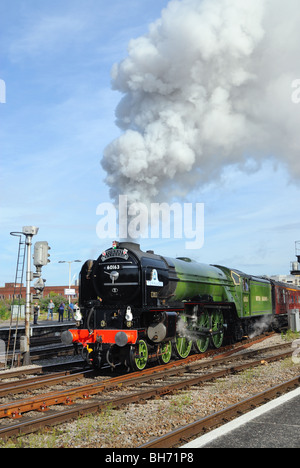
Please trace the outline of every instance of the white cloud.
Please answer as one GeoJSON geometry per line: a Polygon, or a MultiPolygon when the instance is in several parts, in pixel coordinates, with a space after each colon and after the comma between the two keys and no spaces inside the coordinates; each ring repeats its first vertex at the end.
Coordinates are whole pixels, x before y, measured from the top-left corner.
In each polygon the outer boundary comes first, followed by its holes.
{"type": "MultiPolygon", "coordinates": [[[[8,0],[3,0],[0,12],[6,10],[1,19],[3,26],[0,32],[4,66],[2,78],[7,84],[7,103],[0,107],[1,116],[0,231],[1,254],[0,283],[12,279],[16,260],[16,248],[9,235],[9,230],[18,230],[27,224],[36,224],[40,227],[39,240],[48,240],[52,247],[51,256],[53,261],[44,271],[49,284],[60,283],[65,274],[55,263],[65,254],[69,259],[94,257],[108,245],[99,241],[96,234],[97,217],[96,208],[99,203],[109,200],[108,188],[103,183],[104,173],[100,166],[102,149],[121,132],[115,125],[115,111],[120,95],[110,89],[110,72],[113,64],[125,55],[130,40],[147,33],[147,25],[160,16],[161,9],[169,4],[167,0],[114,0],[109,3],[103,0],[54,0],[50,2],[38,2],[31,0],[15,3],[8,0]]],[[[274,264],[273,252],[277,250],[275,273],[284,272],[290,259],[283,245],[288,245],[292,253],[299,219],[299,190],[286,184],[289,177],[280,164],[275,174],[271,164],[242,171],[228,169],[223,175],[222,188],[215,183],[213,163],[210,168],[213,182],[200,192],[194,182],[200,176],[195,170],[183,178],[184,188],[194,186],[194,191],[187,196],[206,206],[205,247],[198,253],[185,252],[206,263],[224,261],[238,267],[274,264]],[[261,256],[261,246],[266,247],[266,256],[261,256]],[[273,255],[271,260],[268,244],[273,255]]],[[[275,104],[279,102],[287,126],[296,132],[300,106],[293,105],[292,114],[280,91],[283,82],[274,80],[273,87],[269,88],[268,109],[259,108],[256,100],[247,103],[253,107],[252,112],[265,112],[269,115],[273,105],[273,120],[278,125],[281,116],[275,104]]],[[[171,55],[169,77],[178,65],[176,78],[185,97],[193,105],[204,96],[197,85],[187,93],[181,83],[187,70],[179,64],[178,54],[181,49],[180,37],[174,35],[176,47],[169,48],[171,55]]],[[[275,57],[270,75],[282,64],[283,70],[298,49],[299,40],[288,53],[283,49],[291,42],[284,25],[280,24],[277,47],[280,51],[280,57],[275,57]],[[280,44],[282,35],[287,39],[280,44]]],[[[141,246],[170,256],[183,255],[183,243],[158,242],[149,242],[141,246]]],[[[179,112],[169,112],[163,109],[161,116],[165,125],[172,130],[181,124],[182,133],[186,132],[186,125],[178,117],[179,112]]],[[[252,77],[237,66],[233,75],[228,78],[237,87],[252,77]]],[[[201,32],[195,34],[203,44],[206,56],[212,53],[216,44],[201,32]]],[[[212,100],[217,110],[225,111],[226,95],[219,90],[212,100]]],[[[150,66],[150,58],[164,70],[164,64],[148,50],[149,63],[139,56],[141,66],[150,66]]],[[[154,121],[151,130],[163,152],[163,136],[154,121]]],[[[163,85],[149,75],[144,83],[148,90],[163,85]]],[[[245,35],[243,43],[237,44],[238,52],[251,50],[251,43],[245,35]]],[[[145,100],[144,114],[146,121],[155,120],[155,116],[145,100]]],[[[195,64],[193,74],[203,73],[209,81],[210,71],[195,64]]],[[[232,45],[234,35],[224,29],[223,34],[227,44],[232,45]]],[[[184,159],[179,166],[172,159],[172,171],[181,171],[184,167],[184,159]]],[[[232,127],[223,126],[223,135],[233,138],[232,127]]],[[[183,142],[178,140],[174,147],[180,155],[183,142]]],[[[187,61],[193,50],[183,47],[187,61]]],[[[169,191],[178,195],[181,191],[173,186],[169,191]]],[[[291,3],[287,2],[282,8],[286,8],[288,16],[291,3]]],[[[215,17],[212,11],[208,18],[208,25],[215,17]]],[[[245,18],[246,25],[253,23],[253,18],[245,18]]],[[[180,17],[179,32],[185,27],[180,17]]],[[[193,162],[193,155],[189,153],[189,167],[193,162]]],[[[157,166],[166,171],[157,157],[157,166]]],[[[254,273],[263,272],[256,266],[254,273]]],[[[294,24],[292,14],[288,24],[294,24]]],[[[294,38],[299,33],[292,28],[294,38]]]]}

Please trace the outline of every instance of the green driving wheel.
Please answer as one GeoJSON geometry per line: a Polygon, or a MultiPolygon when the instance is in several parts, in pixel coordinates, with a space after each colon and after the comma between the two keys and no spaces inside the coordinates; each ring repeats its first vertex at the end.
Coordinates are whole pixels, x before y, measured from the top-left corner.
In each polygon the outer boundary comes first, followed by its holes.
{"type": "Polygon", "coordinates": [[[158,358],[160,364],[166,364],[171,360],[172,352],[172,344],[171,342],[167,342],[160,345],[159,354],[160,354],[158,358]]]}
{"type": "Polygon", "coordinates": [[[219,349],[222,345],[224,337],[224,320],[223,313],[219,310],[214,310],[212,313],[211,318],[212,340],[212,342],[215,348],[219,349]]]}
{"type": "Polygon", "coordinates": [[[188,357],[190,353],[192,348],[193,340],[192,340],[188,337],[189,333],[187,326],[187,318],[184,316],[181,317],[181,322],[180,331],[177,335],[175,339],[174,347],[174,351],[177,356],[178,357],[184,359],[188,357]]]}
{"type": "Polygon", "coordinates": [[[198,353],[202,353],[206,352],[209,346],[210,338],[208,333],[206,332],[210,329],[209,322],[209,316],[207,311],[206,310],[198,317],[197,318],[196,327],[196,331],[202,333],[198,339],[194,341],[194,347],[196,352],[198,353]]]}

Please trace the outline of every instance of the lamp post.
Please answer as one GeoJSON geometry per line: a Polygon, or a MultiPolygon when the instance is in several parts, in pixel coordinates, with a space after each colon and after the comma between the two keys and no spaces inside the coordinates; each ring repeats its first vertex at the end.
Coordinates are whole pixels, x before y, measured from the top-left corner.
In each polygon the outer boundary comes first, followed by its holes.
{"type": "MultiPolygon", "coordinates": [[[[69,289],[71,289],[71,264],[74,263],[80,263],[83,261],[79,260],[75,260],[71,261],[59,261],[58,263],[62,264],[63,263],[68,263],[69,265],[69,289]]],[[[69,305],[71,301],[71,297],[69,294],[68,296],[69,300],[69,305]]]]}

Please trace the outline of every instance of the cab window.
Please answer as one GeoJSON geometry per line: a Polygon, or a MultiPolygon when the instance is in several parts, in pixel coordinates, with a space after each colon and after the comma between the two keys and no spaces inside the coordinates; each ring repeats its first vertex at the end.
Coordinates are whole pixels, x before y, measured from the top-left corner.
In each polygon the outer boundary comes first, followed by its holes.
{"type": "Polygon", "coordinates": [[[232,271],[231,274],[233,280],[235,285],[240,285],[240,276],[236,273],[232,271]]]}

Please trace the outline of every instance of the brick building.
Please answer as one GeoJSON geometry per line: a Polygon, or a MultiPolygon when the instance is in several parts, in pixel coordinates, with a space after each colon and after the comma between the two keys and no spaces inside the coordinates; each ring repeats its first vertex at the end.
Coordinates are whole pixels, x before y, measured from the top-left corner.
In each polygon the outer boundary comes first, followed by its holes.
{"type": "MultiPolygon", "coordinates": [[[[5,283],[5,287],[0,287],[0,299],[12,299],[14,294],[14,290],[15,284],[13,283],[5,283]]],[[[45,286],[43,293],[44,298],[50,295],[50,291],[54,293],[59,294],[68,298],[65,294],[65,290],[69,288],[69,286],[45,286]]],[[[21,293],[21,298],[26,298],[26,287],[22,284],[21,293]]],[[[78,286],[72,286],[71,289],[75,289],[76,295],[73,299],[78,298],[78,286]]],[[[18,284],[16,290],[16,296],[18,297],[20,292],[20,288],[21,284],[18,284]]],[[[31,287],[31,293],[35,295],[35,291],[33,287],[31,287]]]]}

